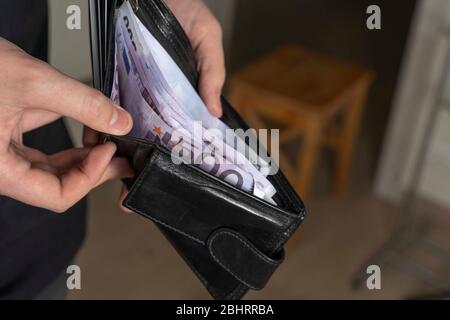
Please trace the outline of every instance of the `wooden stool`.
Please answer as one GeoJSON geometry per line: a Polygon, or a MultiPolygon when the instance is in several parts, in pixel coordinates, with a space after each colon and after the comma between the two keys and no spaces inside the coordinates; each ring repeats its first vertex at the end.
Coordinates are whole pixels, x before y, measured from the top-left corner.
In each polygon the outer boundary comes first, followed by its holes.
{"type": "Polygon", "coordinates": [[[296,154],[296,169],[289,163],[285,154],[280,149],[280,166],[299,194],[304,198],[308,196],[312,176],[321,146],[331,147],[335,151],[336,159],[332,182],[333,190],[338,193],[344,190],[347,183],[349,168],[363,108],[373,76],[369,70],[295,45],[291,45],[276,50],[235,74],[231,79],[229,95],[232,102],[255,129],[267,128],[267,119],[281,124],[280,131],[280,145],[300,136],[302,137],[302,147],[296,154]]]}

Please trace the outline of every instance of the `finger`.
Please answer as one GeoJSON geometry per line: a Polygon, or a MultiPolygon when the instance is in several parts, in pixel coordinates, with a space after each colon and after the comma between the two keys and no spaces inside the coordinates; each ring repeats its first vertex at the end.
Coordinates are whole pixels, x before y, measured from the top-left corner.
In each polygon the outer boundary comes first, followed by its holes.
{"type": "MultiPolygon", "coordinates": [[[[33,168],[40,168],[56,175],[61,175],[68,171],[71,168],[81,163],[88,155],[92,148],[76,148],[70,149],[48,156],[41,154],[41,156],[37,155],[38,151],[27,147],[26,156],[39,160],[35,162],[33,160],[33,168]],[[47,159],[42,159],[42,155],[47,159]]],[[[124,158],[117,157],[111,160],[103,174],[94,187],[98,186],[109,180],[129,178],[134,176],[134,170],[128,160],[124,158]]]]}
{"type": "Polygon", "coordinates": [[[127,208],[123,205],[123,203],[125,199],[128,194],[128,190],[126,186],[124,185],[123,184],[121,191],[119,199],[119,205],[122,211],[125,213],[130,214],[128,213],[133,213],[133,211],[127,208]]]}
{"type": "Polygon", "coordinates": [[[196,56],[200,73],[199,84],[199,93],[211,114],[218,117],[222,116],[222,108],[220,98],[225,79],[225,72],[224,57],[220,27],[217,31],[213,28],[210,32],[206,33],[203,39],[198,44],[196,51],[196,56]]]}
{"type": "Polygon", "coordinates": [[[28,81],[26,93],[24,98],[25,106],[28,107],[44,109],[58,114],[67,116],[77,120],[91,128],[101,132],[117,135],[122,135],[126,134],[131,130],[132,124],[131,116],[121,107],[114,104],[99,91],[94,89],[59,72],[50,66],[42,62],[35,62],[32,66],[31,76],[30,77],[32,81],[28,81]]]}
{"type": "Polygon", "coordinates": [[[57,176],[61,175],[72,167],[82,162],[87,156],[91,150],[91,148],[75,148],[62,151],[52,155],[46,155],[35,149],[30,148],[22,146],[21,150],[30,163],[32,168],[44,170],[57,176]]]}
{"type": "Polygon", "coordinates": [[[84,126],[83,131],[83,145],[87,147],[91,147],[97,145],[99,142],[100,137],[99,132],[92,129],[88,127],[84,126]]]}
{"type": "Polygon", "coordinates": [[[113,158],[103,174],[101,178],[95,186],[98,186],[109,180],[123,179],[128,178],[132,178],[135,174],[134,170],[131,165],[129,161],[125,158],[119,157],[115,157],[117,158],[113,158]]]}
{"type": "Polygon", "coordinates": [[[223,84],[222,80],[220,80],[221,75],[217,74],[217,70],[212,69],[208,67],[203,67],[200,72],[199,87],[199,93],[208,109],[211,114],[216,117],[222,117],[222,107],[220,98],[223,84]]]}
{"type": "Polygon", "coordinates": [[[47,158],[48,165],[52,167],[54,171],[57,175],[61,175],[69,170],[73,167],[81,163],[89,154],[92,148],[75,148],[71,149],[65,150],[49,156],[47,158]]]}
{"type": "MultiPolygon", "coordinates": [[[[45,208],[57,212],[64,212],[87,194],[91,189],[95,187],[103,176],[108,167],[115,152],[117,147],[112,143],[102,144],[91,149],[86,157],[79,163],[60,176],[37,167],[35,167],[25,161],[16,161],[14,165],[10,165],[11,159],[6,159],[6,168],[10,168],[9,173],[1,178],[7,179],[14,188],[2,190],[4,194],[13,198],[31,205],[45,208]]],[[[72,155],[67,152],[64,162],[69,162],[72,155]]]]}
{"type": "Polygon", "coordinates": [[[34,109],[26,109],[22,117],[22,126],[23,132],[27,132],[45,125],[50,123],[56,120],[62,116],[58,114],[53,112],[44,110],[34,109]]]}

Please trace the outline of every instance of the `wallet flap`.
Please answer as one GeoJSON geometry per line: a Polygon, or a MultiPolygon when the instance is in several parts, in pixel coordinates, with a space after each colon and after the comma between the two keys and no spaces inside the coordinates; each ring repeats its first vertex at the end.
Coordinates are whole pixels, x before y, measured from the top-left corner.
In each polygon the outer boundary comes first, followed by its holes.
{"type": "Polygon", "coordinates": [[[271,255],[273,248],[298,219],[296,215],[291,214],[231,186],[217,178],[206,173],[195,167],[182,164],[175,164],[168,153],[158,146],[154,146],[145,166],[124,201],[124,206],[149,218],[156,222],[182,234],[205,245],[212,230],[224,227],[228,227],[243,233],[261,250],[271,255]]]}
{"type": "Polygon", "coordinates": [[[214,260],[237,280],[248,287],[257,290],[262,289],[266,284],[275,270],[282,262],[284,258],[284,250],[279,251],[273,258],[269,257],[262,252],[243,236],[231,229],[224,228],[216,231],[211,235],[208,241],[208,245],[209,251],[214,260]]]}

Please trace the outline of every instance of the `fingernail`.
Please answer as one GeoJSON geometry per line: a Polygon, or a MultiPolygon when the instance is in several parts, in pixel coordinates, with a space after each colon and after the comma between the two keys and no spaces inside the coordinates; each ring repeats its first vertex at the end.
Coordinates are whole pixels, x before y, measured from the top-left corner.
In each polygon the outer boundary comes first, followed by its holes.
{"type": "Polygon", "coordinates": [[[223,111],[221,107],[219,107],[215,110],[218,110],[216,112],[218,113],[216,113],[218,118],[222,117],[223,113],[223,111]]]}
{"type": "Polygon", "coordinates": [[[124,109],[117,105],[114,105],[115,107],[110,123],[110,125],[114,132],[114,134],[121,135],[126,134],[131,130],[132,124],[132,119],[128,112],[127,113],[124,109]]]}

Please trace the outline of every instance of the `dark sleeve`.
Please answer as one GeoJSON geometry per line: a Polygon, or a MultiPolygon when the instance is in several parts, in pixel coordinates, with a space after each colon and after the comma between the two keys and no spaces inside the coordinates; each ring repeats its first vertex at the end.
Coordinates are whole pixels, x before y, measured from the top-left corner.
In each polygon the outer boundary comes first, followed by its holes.
{"type": "Polygon", "coordinates": [[[0,3],[1,7],[0,14],[0,36],[14,43],[30,54],[45,61],[47,57],[47,31],[48,27],[47,14],[47,0],[2,0],[0,3]]]}
{"type": "MultiPolygon", "coordinates": [[[[81,201],[64,214],[57,214],[38,208],[27,205],[7,197],[0,196],[0,299],[8,299],[12,298],[29,299],[34,297],[47,286],[71,263],[84,238],[86,201],[81,201]]],[[[47,2],[43,0],[0,0],[0,36],[16,44],[30,54],[44,61],[47,59],[47,2]]],[[[35,130],[24,135],[24,144],[49,154],[73,147],[72,143],[62,120],[53,123],[35,130]]]]}

